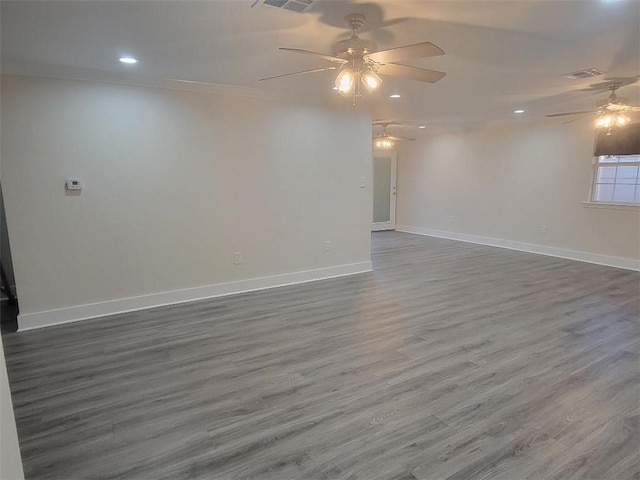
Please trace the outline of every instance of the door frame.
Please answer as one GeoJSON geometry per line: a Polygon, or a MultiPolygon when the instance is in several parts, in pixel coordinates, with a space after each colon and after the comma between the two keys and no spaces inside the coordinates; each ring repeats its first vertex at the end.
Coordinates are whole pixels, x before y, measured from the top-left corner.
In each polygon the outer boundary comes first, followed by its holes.
{"type": "MultiPolygon", "coordinates": [[[[375,182],[374,174],[374,167],[373,163],[376,158],[391,158],[391,179],[389,189],[390,187],[390,220],[386,222],[374,222],[372,217],[372,231],[396,230],[396,215],[397,165],[397,153],[394,149],[393,151],[378,152],[374,152],[372,156],[372,182],[375,182]]],[[[374,193],[372,188],[372,195],[371,200],[373,205],[373,197],[374,193]]]]}

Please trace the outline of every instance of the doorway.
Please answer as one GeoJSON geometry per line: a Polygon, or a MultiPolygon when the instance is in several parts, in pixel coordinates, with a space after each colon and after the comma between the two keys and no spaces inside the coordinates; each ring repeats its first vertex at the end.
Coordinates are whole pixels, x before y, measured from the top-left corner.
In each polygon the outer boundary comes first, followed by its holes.
{"type": "Polygon", "coordinates": [[[15,332],[17,328],[18,303],[16,292],[14,275],[9,242],[3,198],[1,184],[0,186],[0,281],[0,328],[2,332],[15,332]]]}
{"type": "Polygon", "coordinates": [[[373,218],[372,231],[394,230],[396,223],[396,175],[397,159],[396,152],[375,152],[373,158],[373,218]]]}

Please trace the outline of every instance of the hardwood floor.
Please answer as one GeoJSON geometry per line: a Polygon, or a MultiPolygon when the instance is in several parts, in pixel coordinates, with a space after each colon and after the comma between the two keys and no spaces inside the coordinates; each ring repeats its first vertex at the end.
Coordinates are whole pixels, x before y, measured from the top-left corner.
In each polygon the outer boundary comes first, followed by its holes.
{"type": "Polygon", "coordinates": [[[375,273],[371,273],[146,311],[29,332],[5,335],[4,340],[26,478],[239,479],[418,479],[640,479],[640,274],[623,270],[483,246],[391,232],[373,234],[375,273]]]}

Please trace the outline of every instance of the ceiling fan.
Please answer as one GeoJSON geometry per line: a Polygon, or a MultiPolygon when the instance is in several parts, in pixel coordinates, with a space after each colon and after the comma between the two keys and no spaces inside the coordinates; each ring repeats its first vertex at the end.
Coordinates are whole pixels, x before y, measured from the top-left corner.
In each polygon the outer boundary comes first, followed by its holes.
{"type": "Polygon", "coordinates": [[[380,134],[376,135],[373,140],[374,148],[381,150],[387,150],[392,149],[397,141],[413,141],[416,139],[404,136],[390,135],[387,132],[387,127],[391,125],[412,125],[411,123],[397,122],[387,122],[377,121],[373,122],[373,126],[381,126],[382,130],[380,134]]]}
{"type": "Polygon", "coordinates": [[[626,114],[633,112],[640,112],[640,106],[636,106],[628,104],[628,99],[619,97],[615,94],[616,90],[620,88],[621,84],[613,81],[608,87],[611,92],[607,99],[596,104],[598,110],[569,112],[545,115],[548,118],[575,115],[583,115],[580,117],[564,123],[570,123],[579,119],[594,115],[598,115],[596,122],[596,127],[610,129],[616,126],[624,126],[632,120],[626,114]]]}
{"type": "Polygon", "coordinates": [[[435,83],[444,77],[446,73],[438,71],[404,65],[396,63],[407,60],[441,55],[445,53],[441,48],[429,42],[425,42],[378,51],[375,42],[360,38],[356,32],[364,26],[366,19],[363,14],[349,14],[344,19],[352,31],[352,35],[349,39],[341,41],[334,45],[332,55],[325,54],[294,48],[279,48],[282,50],[315,56],[333,63],[334,65],[268,77],[260,79],[261,81],[297,75],[333,70],[339,70],[334,87],[342,96],[351,96],[355,107],[356,98],[361,95],[360,83],[370,93],[380,87],[382,80],[378,74],[407,78],[428,83],[435,83]]]}

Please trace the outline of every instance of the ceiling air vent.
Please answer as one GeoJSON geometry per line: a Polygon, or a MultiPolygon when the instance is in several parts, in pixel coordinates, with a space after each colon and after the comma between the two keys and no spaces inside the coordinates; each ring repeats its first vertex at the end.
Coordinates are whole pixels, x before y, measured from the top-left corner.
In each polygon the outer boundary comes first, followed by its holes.
{"type": "Polygon", "coordinates": [[[299,13],[303,13],[310,9],[316,0],[257,0],[252,4],[252,8],[257,6],[264,5],[283,9],[299,13]]]}
{"type": "Polygon", "coordinates": [[[595,68],[591,68],[568,73],[562,75],[562,77],[569,79],[582,79],[601,75],[605,72],[599,70],[595,68]]]}

